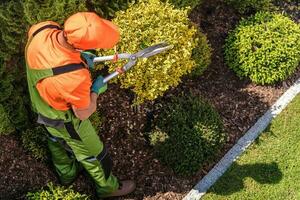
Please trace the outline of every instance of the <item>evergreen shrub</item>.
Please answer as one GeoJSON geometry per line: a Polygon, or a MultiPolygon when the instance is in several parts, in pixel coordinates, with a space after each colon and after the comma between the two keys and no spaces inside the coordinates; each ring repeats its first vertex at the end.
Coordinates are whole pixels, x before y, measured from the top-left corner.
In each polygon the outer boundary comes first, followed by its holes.
{"type": "Polygon", "coordinates": [[[67,187],[58,186],[54,186],[53,183],[49,182],[47,186],[47,189],[43,189],[39,191],[32,193],[34,192],[28,192],[26,196],[28,200],[87,200],[90,198],[87,195],[76,192],[70,187],[66,188],[67,187]]]}
{"type": "Polygon", "coordinates": [[[286,79],[289,75],[293,73],[299,64],[300,60],[300,26],[295,23],[290,19],[280,14],[273,14],[266,12],[261,12],[247,19],[242,20],[235,30],[231,32],[226,41],[225,50],[225,59],[227,64],[231,68],[241,77],[249,77],[254,82],[260,84],[271,84],[286,79]]]}
{"type": "Polygon", "coordinates": [[[14,127],[11,123],[3,106],[3,105],[0,104],[0,135],[6,135],[11,133],[15,131],[14,127]]]}
{"type": "Polygon", "coordinates": [[[45,129],[41,126],[37,126],[37,127],[32,128],[22,132],[22,137],[21,135],[23,147],[32,154],[32,156],[36,159],[43,161],[47,160],[49,154],[47,146],[47,134],[45,129]]]}
{"type": "Polygon", "coordinates": [[[190,175],[198,171],[202,166],[213,158],[225,142],[226,138],[221,120],[217,112],[206,102],[200,98],[195,96],[182,96],[174,97],[164,106],[164,108],[154,121],[154,126],[152,131],[150,134],[150,142],[154,147],[159,159],[165,164],[171,168],[177,173],[183,175],[190,175]]]}
{"type": "Polygon", "coordinates": [[[272,4],[272,0],[225,0],[225,2],[232,6],[236,9],[241,13],[253,12],[260,11],[265,11],[269,10],[272,4]]]}
{"type": "MultiPolygon", "coordinates": [[[[199,44],[199,41],[196,27],[192,25],[188,18],[188,9],[176,9],[168,3],[163,3],[158,0],[141,0],[139,3],[132,5],[125,11],[117,12],[113,22],[118,25],[121,33],[121,39],[118,45],[118,52],[134,53],[142,49],[161,42],[166,42],[173,45],[173,49],[161,54],[151,57],[147,59],[139,60],[137,64],[129,71],[118,78],[123,88],[128,88],[134,91],[137,95],[136,103],[141,103],[146,100],[152,100],[160,96],[171,87],[178,85],[182,76],[189,73],[198,66],[192,56],[193,49],[200,45],[207,45],[206,39],[202,38],[203,43],[199,44]]],[[[118,65],[114,63],[108,63],[110,71],[114,71],[118,65]]],[[[112,49],[105,52],[102,51],[101,54],[113,54],[112,49]]],[[[121,62],[118,67],[125,63],[121,62]]]]}

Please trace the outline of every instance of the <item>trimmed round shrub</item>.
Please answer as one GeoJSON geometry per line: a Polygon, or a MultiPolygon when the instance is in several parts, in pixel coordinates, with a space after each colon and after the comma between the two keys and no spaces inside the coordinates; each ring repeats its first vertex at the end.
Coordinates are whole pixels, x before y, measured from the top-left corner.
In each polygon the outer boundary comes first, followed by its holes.
{"type": "MultiPolygon", "coordinates": [[[[193,49],[200,45],[207,45],[207,41],[203,36],[200,40],[204,42],[199,45],[199,41],[196,27],[192,25],[188,18],[187,9],[180,10],[175,8],[168,3],[163,3],[158,0],[143,0],[138,3],[130,6],[126,11],[121,11],[116,13],[116,18],[112,21],[118,25],[121,33],[121,39],[118,45],[118,52],[135,53],[142,49],[162,42],[166,42],[174,46],[171,50],[149,58],[141,60],[129,71],[118,78],[123,88],[129,88],[137,94],[136,103],[141,103],[146,100],[152,100],[160,96],[171,87],[177,86],[182,76],[188,74],[198,66],[192,56],[193,49]]],[[[117,66],[122,66],[124,62],[119,63],[108,63],[111,72],[115,70],[117,66]]],[[[101,54],[113,54],[112,49],[104,52],[102,50],[101,54]]],[[[198,58],[201,59],[201,54],[198,58]]]]}
{"type": "Polygon", "coordinates": [[[272,2],[272,0],[225,0],[225,2],[232,6],[236,9],[241,13],[251,12],[260,11],[264,11],[269,10],[272,2]]]}
{"type": "Polygon", "coordinates": [[[225,59],[228,66],[236,72],[239,77],[249,77],[254,82],[258,84],[271,84],[286,79],[289,75],[293,73],[298,66],[300,61],[300,26],[295,23],[287,17],[280,14],[273,14],[266,12],[261,12],[247,19],[242,20],[235,30],[230,33],[226,41],[225,48],[225,59]]]}
{"type": "Polygon", "coordinates": [[[33,193],[31,192],[27,193],[26,197],[27,197],[28,200],[87,200],[91,198],[85,194],[81,194],[73,190],[72,187],[67,187],[69,188],[58,186],[54,186],[52,182],[51,182],[47,184],[47,188],[33,193]]]}
{"type": "Polygon", "coordinates": [[[46,130],[42,127],[40,126],[35,127],[30,129],[25,130],[27,131],[22,132],[22,137],[21,135],[23,147],[28,151],[29,151],[34,158],[40,160],[44,161],[47,160],[49,154],[47,146],[47,134],[46,130]]]}
{"type": "Polygon", "coordinates": [[[204,163],[210,162],[225,142],[226,136],[223,130],[223,125],[217,112],[207,103],[198,97],[192,96],[181,96],[177,97],[174,97],[164,106],[162,111],[154,121],[154,126],[153,130],[150,134],[150,142],[154,147],[159,159],[165,164],[174,170],[174,172],[183,175],[190,175],[198,171],[202,167],[204,163]]]}

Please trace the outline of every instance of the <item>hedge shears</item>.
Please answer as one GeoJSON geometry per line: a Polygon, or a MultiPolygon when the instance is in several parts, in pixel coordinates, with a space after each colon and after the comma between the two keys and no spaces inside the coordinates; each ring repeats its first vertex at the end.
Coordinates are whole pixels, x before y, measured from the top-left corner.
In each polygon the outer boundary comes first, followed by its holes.
{"type": "Polygon", "coordinates": [[[105,77],[103,82],[106,83],[110,80],[119,75],[127,71],[133,66],[136,64],[139,58],[147,58],[163,52],[172,48],[173,48],[173,45],[170,45],[164,42],[146,48],[141,50],[134,54],[124,53],[119,54],[117,53],[114,55],[109,56],[95,57],[93,60],[94,63],[99,62],[110,61],[114,61],[114,62],[120,59],[128,59],[128,61],[123,67],[119,68],[114,72],[105,77]]]}

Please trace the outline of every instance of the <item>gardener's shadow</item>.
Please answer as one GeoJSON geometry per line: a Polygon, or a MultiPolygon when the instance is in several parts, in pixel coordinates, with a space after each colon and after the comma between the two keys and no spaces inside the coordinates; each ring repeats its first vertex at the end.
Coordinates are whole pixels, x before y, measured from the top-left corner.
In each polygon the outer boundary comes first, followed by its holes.
{"type": "Polygon", "coordinates": [[[241,165],[234,163],[225,176],[220,179],[217,183],[214,188],[211,189],[210,193],[213,193],[221,195],[229,195],[242,190],[245,188],[244,183],[246,178],[252,178],[256,182],[260,184],[276,184],[280,182],[283,176],[283,175],[279,168],[277,163],[273,162],[268,164],[264,163],[260,163],[252,164],[241,165]]]}

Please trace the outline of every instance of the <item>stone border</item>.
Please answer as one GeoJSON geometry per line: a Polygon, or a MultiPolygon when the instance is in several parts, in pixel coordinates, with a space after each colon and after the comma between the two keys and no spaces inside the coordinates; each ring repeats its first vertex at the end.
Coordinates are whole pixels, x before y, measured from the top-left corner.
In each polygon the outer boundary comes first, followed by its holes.
{"type": "Polygon", "coordinates": [[[276,102],[263,116],[259,118],[257,122],[249,129],[243,137],[238,140],[238,141],[225,155],[210,171],[207,175],[202,178],[198,183],[182,200],[199,200],[207,191],[225,172],[231,165],[250,145],[261,133],[265,130],[272,120],[274,118],[287,106],[300,91],[300,77],[276,102]]]}

